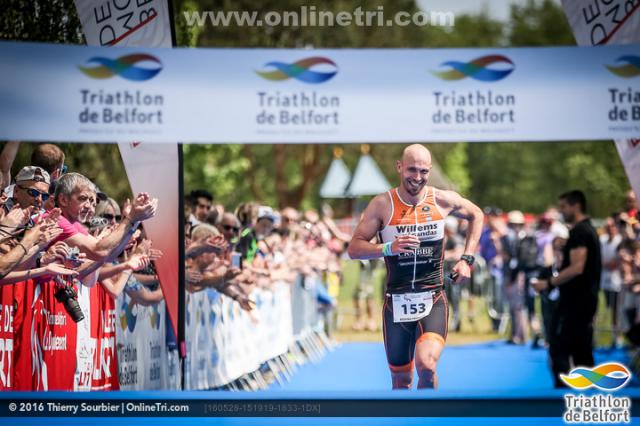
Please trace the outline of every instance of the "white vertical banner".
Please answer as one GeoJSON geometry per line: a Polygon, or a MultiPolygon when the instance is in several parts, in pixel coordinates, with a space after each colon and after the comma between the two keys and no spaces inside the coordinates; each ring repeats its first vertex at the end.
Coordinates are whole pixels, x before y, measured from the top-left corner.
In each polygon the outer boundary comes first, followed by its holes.
{"type": "Polygon", "coordinates": [[[167,0],[74,0],[88,45],[128,47],[129,46],[172,47],[170,17],[167,0]]]}
{"type": "MultiPolygon", "coordinates": [[[[596,0],[562,0],[562,4],[577,41],[578,45],[629,44],[640,43],[640,1],[614,0],[607,2],[596,0]]],[[[615,143],[619,154],[632,188],[635,193],[640,195],[640,139],[616,139],[615,143]]],[[[640,55],[624,55],[617,60],[624,71],[621,76],[629,80],[629,86],[640,84],[640,55]]]]}

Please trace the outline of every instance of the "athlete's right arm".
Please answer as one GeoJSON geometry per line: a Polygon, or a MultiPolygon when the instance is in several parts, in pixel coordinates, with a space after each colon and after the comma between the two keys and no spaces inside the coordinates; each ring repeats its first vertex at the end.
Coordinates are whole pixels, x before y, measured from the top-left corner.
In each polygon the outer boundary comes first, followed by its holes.
{"type": "MultiPolygon", "coordinates": [[[[385,193],[377,196],[371,201],[363,214],[362,218],[355,231],[348,248],[348,254],[353,259],[371,259],[383,257],[383,250],[384,244],[377,244],[370,242],[382,228],[387,215],[391,208],[387,194],[385,193]]],[[[405,235],[397,238],[391,245],[391,251],[392,255],[396,255],[400,253],[411,252],[418,247],[420,243],[418,238],[412,235],[405,235]]]]}

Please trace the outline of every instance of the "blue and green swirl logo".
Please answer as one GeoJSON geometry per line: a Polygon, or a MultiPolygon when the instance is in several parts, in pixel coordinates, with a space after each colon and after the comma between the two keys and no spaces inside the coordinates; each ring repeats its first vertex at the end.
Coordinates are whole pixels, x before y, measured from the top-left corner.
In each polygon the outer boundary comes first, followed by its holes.
{"type": "Polygon", "coordinates": [[[560,375],[560,377],[566,384],[575,389],[587,389],[591,387],[596,387],[603,390],[610,391],[617,390],[626,384],[631,375],[629,371],[624,365],[615,362],[612,362],[599,365],[593,368],[578,367],[573,369],[568,375],[560,375]]]}
{"type": "Polygon", "coordinates": [[[162,69],[162,65],[159,59],[151,55],[145,54],[130,54],[113,59],[102,57],[93,57],[86,62],[89,64],[98,64],[94,67],[84,66],[77,67],[86,75],[95,79],[106,79],[117,75],[128,80],[139,82],[148,80],[156,76],[162,69]],[[144,68],[137,65],[141,62],[151,62],[157,65],[155,68],[144,68]]]}
{"type": "Polygon", "coordinates": [[[640,76],[640,56],[625,55],[618,58],[615,62],[622,63],[622,65],[614,66],[606,66],[609,71],[616,75],[620,77],[626,78],[630,78],[640,76]]]}
{"type": "Polygon", "coordinates": [[[274,61],[266,63],[263,67],[272,69],[264,71],[255,71],[258,75],[267,80],[274,81],[281,81],[293,78],[299,81],[312,84],[317,84],[325,82],[331,79],[337,74],[338,70],[336,63],[330,59],[323,57],[311,57],[299,60],[293,63],[287,63],[274,61]],[[323,64],[332,69],[327,71],[320,71],[311,69],[323,64]]]}
{"type": "Polygon", "coordinates": [[[449,67],[449,69],[444,71],[433,71],[432,74],[441,79],[447,81],[454,81],[463,79],[469,77],[478,81],[487,82],[492,82],[504,79],[514,71],[515,65],[508,57],[501,55],[488,55],[473,59],[469,62],[449,61],[442,63],[440,67],[449,67]],[[497,69],[488,67],[492,64],[507,64],[508,69],[497,69]]]}

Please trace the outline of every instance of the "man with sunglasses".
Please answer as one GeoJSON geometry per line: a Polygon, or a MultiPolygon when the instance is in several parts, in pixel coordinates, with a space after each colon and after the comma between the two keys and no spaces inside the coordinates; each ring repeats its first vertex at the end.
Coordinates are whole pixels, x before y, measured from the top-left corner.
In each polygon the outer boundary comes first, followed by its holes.
{"type": "Polygon", "coordinates": [[[19,171],[15,178],[15,186],[13,191],[13,195],[3,206],[6,213],[11,210],[14,206],[18,206],[24,209],[31,206],[34,206],[34,214],[43,210],[44,204],[49,198],[50,175],[44,169],[34,166],[26,166],[19,171]]]}
{"type": "Polygon", "coordinates": [[[239,235],[241,229],[241,225],[239,221],[235,215],[227,212],[223,214],[221,221],[216,225],[217,228],[225,238],[225,240],[232,244],[232,245],[237,243],[239,235]]]}

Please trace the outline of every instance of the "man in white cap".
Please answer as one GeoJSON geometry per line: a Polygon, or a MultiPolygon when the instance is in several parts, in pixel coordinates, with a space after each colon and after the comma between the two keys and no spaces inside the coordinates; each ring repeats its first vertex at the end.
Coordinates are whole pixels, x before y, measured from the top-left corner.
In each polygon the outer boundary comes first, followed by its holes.
{"type": "Polygon", "coordinates": [[[48,200],[49,196],[50,176],[44,169],[34,166],[26,166],[19,171],[15,178],[15,187],[12,196],[4,206],[6,211],[8,211],[15,206],[26,208],[32,206],[38,211],[43,209],[44,203],[48,200]]]}

